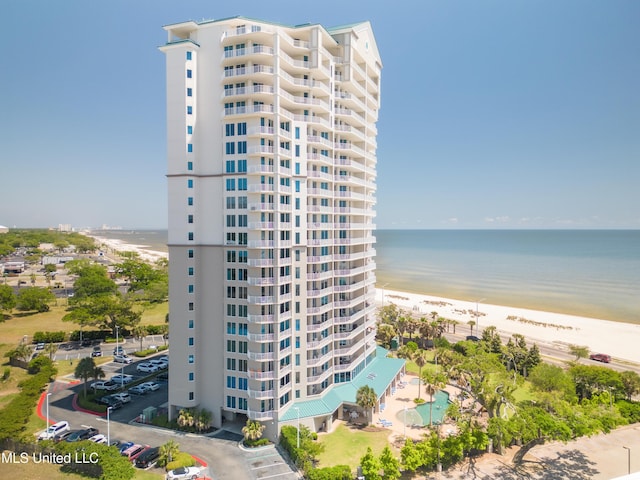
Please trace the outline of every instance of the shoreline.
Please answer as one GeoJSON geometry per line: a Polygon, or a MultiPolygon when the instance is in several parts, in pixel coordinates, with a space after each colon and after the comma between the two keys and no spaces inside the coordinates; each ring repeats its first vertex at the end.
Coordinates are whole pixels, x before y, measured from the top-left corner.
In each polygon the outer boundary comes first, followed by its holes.
{"type": "MultiPolygon", "coordinates": [[[[518,307],[492,304],[480,301],[477,305],[480,331],[489,326],[495,326],[499,333],[510,335],[516,333],[524,335],[527,341],[567,346],[572,345],[588,346],[592,353],[606,353],[615,358],[633,362],[640,362],[640,356],[637,352],[637,342],[640,337],[640,324],[518,307]]],[[[392,303],[403,309],[418,315],[428,316],[433,310],[440,316],[460,322],[456,328],[463,332],[471,329],[467,322],[476,320],[476,302],[462,300],[404,291],[376,288],[376,305],[392,303]]],[[[137,253],[142,260],[154,263],[161,259],[168,259],[168,253],[149,249],[144,245],[129,244],[120,239],[112,239],[84,233],[113,252],[122,252],[129,251],[137,253]]],[[[474,327],[474,335],[478,336],[474,327]]]]}
{"type": "Polygon", "coordinates": [[[107,253],[110,249],[112,253],[119,252],[134,252],[143,260],[149,262],[154,263],[162,259],[168,259],[168,253],[150,249],[148,246],[131,244],[119,239],[107,238],[92,234],[89,232],[85,232],[84,235],[95,240],[99,247],[103,246],[106,247],[107,253]]]}
{"type": "MultiPolygon", "coordinates": [[[[472,302],[400,291],[376,288],[376,305],[393,303],[416,316],[426,316],[435,311],[439,316],[460,322],[456,327],[457,331],[471,333],[468,321],[476,321],[476,307],[480,331],[489,326],[495,326],[499,333],[510,335],[515,333],[522,334],[528,342],[543,343],[568,346],[572,344],[589,347],[591,353],[606,353],[617,359],[633,362],[640,362],[640,356],[637,349],[637,341],[640,337],[640,325],[629,323],[515,307],[505,306],[479,302],[472,302]]],[[[474,326],[473,335],[480,336],[474,326]]]]}

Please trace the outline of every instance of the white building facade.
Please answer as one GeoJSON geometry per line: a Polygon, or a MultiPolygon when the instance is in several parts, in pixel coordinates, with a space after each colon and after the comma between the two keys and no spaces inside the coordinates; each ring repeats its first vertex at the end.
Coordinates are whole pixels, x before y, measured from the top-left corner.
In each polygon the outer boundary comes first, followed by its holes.
{"type": "Polygon", "coordinates": [[[374,332],[376,141],[382,65],[369,22],[334,28],[308,24],[292,27],[238,17],[214,21],[188,22],[165,26],[169,40],[160,49],[166,56],[170,303],[170,348],[169,415],[174,419],[181,408],[205,408],[213,414],[213,425],[220,428],[222,420],[250,418],[264,423],[268,438],[276,438],[286,412],[290,413],[302,402],[320,399],[334,388],[357,377],[376,354],[374,332]]]}

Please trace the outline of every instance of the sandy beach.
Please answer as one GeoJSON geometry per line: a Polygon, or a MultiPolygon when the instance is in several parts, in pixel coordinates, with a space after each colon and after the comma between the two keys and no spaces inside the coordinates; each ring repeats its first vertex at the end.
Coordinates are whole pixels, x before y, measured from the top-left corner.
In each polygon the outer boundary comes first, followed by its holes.
{"type": "Polygon", "coordinates": [[[168,258],[168,253],[147,249],[145,245],[136,245],[125,243],[123,240],[106,238],[94,235],[89,232],[84,232],[83,234],[94,239],[100,248],[105,250],[106,253],[125,252],[134,252],[139,255],[139,258],[147,262],[153,263],[162,258],[168,258]]]}
{"type": "Polygon", "coordinates": [[[640,362],[640,350],[638,346],[640,339],[640,325],[534,310],[471,302],[383,289],[376,289],[376,303],[379,305],[392,303],[418,317],[423,316],[428,317],[431,312],[437,312],[439,316],[460,322],[456,331],[470,333],[468,322],[476,320],[476,307],[478,311],[478,323],[481,330],[489,326],[495,326],[500,333],[509,334],[518,333],[525,336],[528,342],[535,342],[539,344],[572,345],[588,346],[592,352],[607,353],[615,359],[640,362]]]}

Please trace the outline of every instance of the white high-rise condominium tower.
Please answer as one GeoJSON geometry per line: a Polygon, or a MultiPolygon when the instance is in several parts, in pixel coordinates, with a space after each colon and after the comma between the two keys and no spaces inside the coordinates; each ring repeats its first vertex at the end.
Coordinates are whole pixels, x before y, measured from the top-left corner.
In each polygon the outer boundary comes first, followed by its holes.
{"type": "Polygon", "coordinates": [[[388,391],[400,366],[387,376],[366,372],[380,355],[375,344],[375,257],[376,125],[380,103],[381,61],[369,22],[331,28],[308,24],[290,27],[239,17],[165,26],[169,41],[160,49],[166,54],[170,286],[170,366],[169,411],[173,419],[181,408],[204,408],[212,413],[214,426],[247,417],[264,423],[269,438],[276,437],[282,424],[301,421],[314,430],[329,427],[333,419],[344,416],[344,405],[355,405],[356,380],[379,380],[376,392],[380,398],[388,391]]]}

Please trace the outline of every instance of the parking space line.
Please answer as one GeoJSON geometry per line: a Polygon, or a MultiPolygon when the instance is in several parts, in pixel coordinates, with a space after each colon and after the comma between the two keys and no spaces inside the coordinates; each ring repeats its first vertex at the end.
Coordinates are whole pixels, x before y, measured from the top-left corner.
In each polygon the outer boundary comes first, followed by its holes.
{"type": "Polygon", "coordinates": [[[278,462],[280,463],[276,463],[259,466],[251,468],[251,470],[255,470],[264,468],[268,468],[281,465],[286,465],[286,463],[284,462],[278,462]]]}

